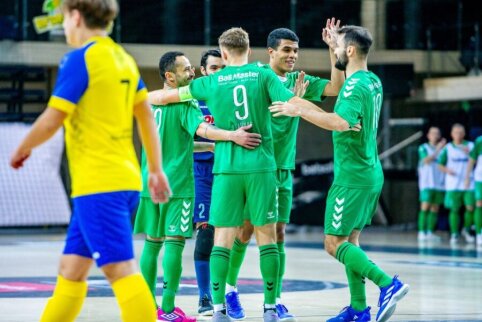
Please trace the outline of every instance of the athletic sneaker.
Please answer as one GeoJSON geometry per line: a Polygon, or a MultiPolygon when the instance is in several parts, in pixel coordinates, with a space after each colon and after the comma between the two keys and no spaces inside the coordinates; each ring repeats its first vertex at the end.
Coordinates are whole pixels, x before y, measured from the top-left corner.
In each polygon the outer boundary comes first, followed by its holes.
{"type": "Polygon", "coordinates": [[[289,313],[289,312],[285,305],[281,304],[276,304],[276,311],[278,315],[280,321],[287,322],[295,322],[296,320],[293,314],[289,313]]]}
{"type": "Polygon", "coordinates": [[[157,314],[158,316],[157,321],[161,321],[180,322],[196,322],[196,318],[187,316],[186,315],[180,308],[176,307],[175,308],[172,313],[166,313],[159,307],[158,306],[157,314]]]}
{"type": "Polygon", "coordinates": [[[468,243],[474,243],[475,241],[475,239],[470,233],[467,229],[463,229],[462,231],[462,235],[464,238],[467,244],[468,243]]]}
{"type": "Polygon", "coordinates": [[[403,283],[399,280],[396,274],[393,279],[391,284],[386,287],[380,288],[381,293],[380,294],[378,306],[379,306],[379,310],[377,314],[376,321],[379,322],[384,322],[388,320],[395,311],[397,302],[401,300],[409,291],[409,285],[403,283]]]}
{"type": "Polygon", "coordinates": [[[274,309],[265,309],[263,315],[263,322],[279,322],[280,320],[277,313],[276,309],[272,308],[274,309]]]}
{"type": "Polygon", "coordinates": [[[477,246],[482,246],[482,232],[480,235],[479,233],[476,237],[476,242],[477,246]]]}
{"type": "Polygon", "coordinates": [[[349,322],[353,321],[362,322],[366,322],[371,321],[371,316],[370,311],[371,307],[368,307],[362,311],[357,311],[353,309],[351,305],[342,309],[338,315],[334,317],[327,320],[327,322],[349,322]]]}
{"type": "Polygon", "coordinates": [[[441,241],[441,237],[437,235],[430,231],[428,232],[427,232],[426,236],[426,240],[430,242],[439,242],[441,241]]]}
{"type": "Polygon", "coordinates": [[[244,320],[246,316],[243,308],[241,304],[239,299],[239,295],[237,291],[233,291],[228,293],[225,295],[226,302],[227,314],[232,320],[244,320]]]}
{"type": "Polygon", "coordinates": [[[230,322],[232,321],[230,317],[225,314],[227,313],[223,312],[224,310],[222,311],[218,311],[214,312],[213,316],[211,321],[214,322],[230,322]]]}
{"type": "Polygon", "coordinates": [[[198,313],[202,316],[212,316],[214,312],[212,302],[210,298],[206,295],[204,295],[204,297],[199,300],[198,313]]]}
{"type": "Polygon", "coordinates": [[[427,237],[426,233],[423,231],[419,231],[418,233],[417,240],[420,242],[426,241],[427,237]]]}
{"type": "Polygon", "coordinates": [[[451,234],[450,243],[452,245],[456,245],[458,242],[459,238],[458,234],[451,234]]]}

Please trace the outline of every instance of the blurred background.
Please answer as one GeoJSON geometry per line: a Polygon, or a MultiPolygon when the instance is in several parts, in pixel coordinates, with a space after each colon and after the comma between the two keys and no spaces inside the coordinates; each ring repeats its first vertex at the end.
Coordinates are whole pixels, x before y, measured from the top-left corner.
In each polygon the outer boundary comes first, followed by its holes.
{"type": "MultiPolygon", "coordinates": [[[[363,25],[373,33],[374,43],[369,59],[369,69],[379,75],[384,85],[385,97],[380,124],[378,141],[386,179],[376,224],[397,227],[403,230],[415,229],[419,204],[416,171],[418,161],[417,148],[425,139],[426,130],[432,125],[439,126],[448,140],[451,125],[457,121],[466,127],[466,139],[473,140],[482,133],[482,93],[480,28],[482,20],[482,5],[480,1],[456,0],[247,0],[239,1],[190,0],[120,0],[120,14],[113,27],[111,37],[124,46],[136,59],[149,91],[162,87],[158,74],[158,61],[163,52],[181,49],[197,68],[202,51],[217,46],[217,38],[227,27],[240,26],[248,31],[253,49],[252,61],[268,62],[266,39],[269,32],[277,27],[286,27],[295,31],[300,39],[300,53],[295,69],[330,79],[330,65],[328,51],[320,36],[327,18],[335,17],[345,24],[363,25]]],[[[56,79],[58,62],[68,50],[61,29],[37,34],[32,23],[33,17],[55,15],[55,10],[45,11],[44,0],[3,0],[0,9],[0,227],[62,226],[68,223],[70,216],[68,196],[70,183],[61,139],[53,140],[37,152],[23,171],[15,172],[8,168],[8,159],[13,149],[45,106],[56,79]]],[[[322,225],[325,197],[332,179],[332,164],[333,150],[330,133],[301,121],[297,150],[297,168],[295,172],[295,193],[292,221],[299,225],[322,225]]],[[[327,111],[332,110],[336,98],[327,98],[320,106],[327,111]]],[[[446,229],[443,209],[439,229],[446,229]]]]}

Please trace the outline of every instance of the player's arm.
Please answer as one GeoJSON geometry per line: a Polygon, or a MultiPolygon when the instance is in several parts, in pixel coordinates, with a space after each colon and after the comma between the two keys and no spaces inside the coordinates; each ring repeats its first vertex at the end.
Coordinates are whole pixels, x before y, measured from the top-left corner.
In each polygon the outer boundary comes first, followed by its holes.
{"type": "Polygon", "coordinates": [[[455,175],[456,173],[454,171],[447,167],[446,166],[448,158],[447,153],[447,148],[443,149],[440,155],[438,166],[439,170],[444,173],[450,175],[455,175]]]}
{"type": "Polygon", "coordinates": [[[446,142],[445,138],[442,138],[440,142],[437,144],[436,149],[433,154],[429,154],[422,159],[422,162],[425,164],[429,164],[435,160],[438,156],[440,152],[444,147],[446,143],[446,142]]]}
{"type": "Polygon", "coordinates": [[[181,101],[179,95],[179,89],[175,88],[177,89],[163,89],[152,91],[148,93],[148,100],[149,104],[154,105],[166,105],[172,103],[176,103],[181,101]]]}
{"type": "Polygon", "coordinates": [[[192,100],[193,98],[202,100],[206,100],[205,94],[208,90],[206,86],[207,81],[207,77],[200,77],[200,78],[193,80],[190,85],[181,87],[174,89],[164,89],[153,91],[148,93],[149,104],[154,105],[164,105],[192,100]]]}
{"type": "Polygon", "coordinates": [[[202,152],[214,152],[214,150],[215,144],[212,142],[194,142],[194,151],[195,153],[202,152]]]}
{"type": "Polygon", "coordinates": [[[143,145],[147,160],[149,173],[148,182],[149,192],[154,203],[162,203],[167,202],[172,193],[166,176],[162,168],[162,157],[161,153],[160,140],[158,136],[155,123],[152,114],[150,106],[146,100],[144,100],[134,106],[134,117],[136,118],[139,136],[143,145]]]}
{"type": "Polygon", "coordinates": [[[201,137],[215,141],[230,141],[243,147],[247,149],[253,149],[257,147],[261,142],[261,135],[257,133],[246,132],[253,126],[249,125],[238,128],[236,131],[231,131],[220,129],[216,127],[205,122],[202,122],[197,129],[196,134],[201,137]]]}
{"type": "Polygon", "coordinates": [[[335,18],[331,18],[333,19],[328,19],[325,28],[323,28],[322,35],[323,40],[329,47],[329,51],[331,66],[331,78],[329,83],[325,87],[323,92],[323,96],[337,96],[345,80],[345,73],[339,70],[335,67],[336,61],[336,57],[334,53],[334,49],[336,46],[336,31],[340,25],[340,20],[335,22],[335,18]]]}
{"type": "Polygon", "coordinates": [[[282,115],[294,117],[299,116],[311,123],[323,129],[334,131],[346,131],[351,130],[356,131],[360,131],[361,127],[359,124],[351,127],[347,121],[335,113],[328,113],[319,110],[315,104],[295,96],[287,102],[276,102],[269,108],[275,118],[282,115]]]}
{"type": "Polygon", "coordinates": [[[32,149],[40,145],[50,139],[62,125],[68,114],[65,112],[48,106],[47,108],[39,117],[35,122],[27,135],[19,145],[11,157],[10,161],[10,165],[15,169],[22,167],[24,162],[31,154],[32,149]]]}
{"type": "Polygon", "coordinates": [[[471,177],[472,172],[476,162],[476,160],[471,157],[470,156],[469,161],[466,170],[464,181],[464,185],[466,189],[468,189],[470,185],[471,177]]]}

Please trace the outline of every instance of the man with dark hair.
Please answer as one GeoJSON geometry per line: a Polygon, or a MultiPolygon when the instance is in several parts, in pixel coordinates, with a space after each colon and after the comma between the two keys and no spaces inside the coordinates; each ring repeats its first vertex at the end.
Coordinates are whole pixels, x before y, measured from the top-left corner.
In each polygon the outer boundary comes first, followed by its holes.
{"type": "MultiPolygon", "coordinates": [[[[227,322],[232,320],[226,315],[225,300],[225,292],[230,253],[237,231],[247,217],[252,222],[260,252],[260,265],[264,288],[264,306],[263,321],[268,322],[280,321],[276,311],[276,288],[279,266],[279,252],[275,240],[275,225],[277,221],[276,198],[276,163],[274,157],[271,118],[267,107],[275,101],[288,101],[310,110],[319,110],[317,106],[296,96],[283,85],[272,71],[255,64],[247,64],[250,50],[248,34],[241,28],[230,28],[219,37],[219,45],[226,67],[216,74],[196,79],[188,86],[173,90],[160,90],[149,93],[150,102],[163,103],[189,100],[193,97],[206,101],[218,127],[233,130],[250,124],[263,137],[260,146],[253,150],[247,150],[226,142],[216,143],[215,154],[213,196],[209,223],[215,227],[214,245],[210,260],[211,283],[213,292],[214,313],[213,322],[227,322]]],[[[350,130],[347,124],[338,124],[335,128],[340,131],[350,130]]]]}
{"type": "Polygon", "coordinates": [[[325,248],[328,253],[344,264],[348,280],[351,297],[351,303],[337,316],[328,320],[329,322],[370,321],[370,307],[366,305],[365,284],[365,277],[380,287],[379,309],[376,320],[380,322],[387,321],[393,313],[397,303],[408,293],[409,285],[402,283],[397,276],[391,278],[369,259],[366,254],[359,246],[359,236],[365,225],[370,224],[375,211],[384,180],[382,168],[378,157],[376,136],[383,97],[382,85],[378,77],[367,69],[367,55],[373,39],[366,28],[355,26],[344,26],[332,34],[336,42],[335,55],[337,59],[335,67],[346,72],[346,80],[340,92],[333,113],[326,113],[295,106],[289,103],[279,103],[269,108],[275,115],[299,116],[319,127],[330,130],[343,123],[345,127],[352,127],[359,123],[364,125],[359,133],[337,131],[333,132],[334,156],[334,181],[330,189],[327,199],[325,217],[325,248]]]}
{"type": "MultiPolygon", "coordinates": [[[[209,260],[213,245],[214,239],[214,227],[208,223],[210,210],[213,175],[212,171],[214,162],[214,142],[200,137],[196,137],[195,145],[205,145],[211,150],[204,152],[198,152],[194,154],[195,203],[193,220],[196,225],[196,242],[194,252],[194,260],[196,275],[199,291],[199,303],[198,312],[201,316],[212,315],[213,313],[212,299],[210,287],[209,260]]],[[[202,75],[210,75],[220,70],[224,67],[219,49],[211,49],[203,53],[201,57],[200,68],[202,75]]],[[[205,122],[214,125],[214,119],[204,101],[199,101],[199,106],[203,115],[205,122]]]]}
{"type": "Polygon", "coordinates": [[[60,65],[57,81],[47,108],[37,120],[12,156],[11,165],[15,168],[21,167],[34,148],[46,141],[64,124],[67,153],[72,181],[72,194],[73,212],[60,262],[58,276],[54,292],[47,303],[39,321],[46,322],[73,322],[81,310],[88,288],[86,280],[94,260],[111,285],[120,308],[122,320],[126,322],[156,322],[155,307],[147,285],[136,267],[131,231],[131,215],[138,203],[141,184],[140,170],[132,140],[133,130],[133,117],[137,122],[140,137],[146,152],[145,161],[148,165],[148,197],[153,203],[166,202],[170,195],[170,187],[162,169],[159,141],[147,99],[147,92],[133,58],[108,37],[107,29],[119,12],[116,0],[64,0],[62,4],[63,24],[67,43],[76,48],[64,56],[60,65]]]}
{"type": "MultiPolygon", "coordinates": [[[[302,90],[298,94],[305,99],[320,102],[324,96],[337,96],[344,80],[344,73],[333,67],[336,61],[333,51],[335,47],[328,37],[328,31],[336,27],[335,19],[328,19],[323,35],[323,39],[329,46],[332,69],[331,80],[303,74],[304,72],[293,72],[294,66],[298,57],[299,45],[298,36],[291,30],[284,28],[275,29],[269,34],[267,40],[269,63],[262,66],[274,71],[284,86],[291,91],[302,90]]],[[[284,275],[286,259],[284,243],[286,224],[289,222],[292,204],[292,176],[291,172],[295,167],[296,141],[299,122],[299,117],[286,117],[272,118],[272,125],[274,149],[274,155],[277,167],[278,221],[276,225],[276,241],[280,256],[280,266],[276,297],[276,310],[281,321],[295,321],[294,317],[281,301],[282,280],[284,275]]],[[[245,314],[240,302],[236,286],[240,268],[246,252],[247,246],[253,234],[253,225],[246,220],[243,226],[238,233],[231,251],[230,266],[227,280],[226,293],[227,313],[234,320],[244,319],[245,314]]]]}
{"type": "MultiPolygon", "coordinates": [[[[165,106],[154,105],[152,109],[157,125],[159,136],[164,145],[163,150],[163,166],[171,183],[172,197],[168,203],[160,206],[153,203],[148,196],[147,177],[148,168],[143,154],[142,163],[142,170],[144,186],[141,195],[141,200],[135,222],[134,233],[144,233],[146,237],[143,251],[140,260],[141,271],[148,284],[154,299],[157,281],[157,260],[163,244],[165,248],[163,259],[164,281],[162,303],[158,309],[158,321],[196,321],[189,317],[179,308],[175,306],[175,296],[179,286],[182,269],[182,255],[185,244],[185,239],[192,237],[192,211],[194,199],[193,154],[195,150],[193,140],[194,134],[214,140],[231,141],[242,146],[247,149],[253,149],[259,145],[259,134],[245,132],[250,126],[241,127],[234,131],[221,130],[203,121],[203,117],[195,101],[191,100],[187,102],[165,106]]],[[[194,78],[194,71],[188,59],[180,52],[168,52],[161,57],[159,65],[162,78],[165,82],[166,89],[189,85],[194,78]]]]}

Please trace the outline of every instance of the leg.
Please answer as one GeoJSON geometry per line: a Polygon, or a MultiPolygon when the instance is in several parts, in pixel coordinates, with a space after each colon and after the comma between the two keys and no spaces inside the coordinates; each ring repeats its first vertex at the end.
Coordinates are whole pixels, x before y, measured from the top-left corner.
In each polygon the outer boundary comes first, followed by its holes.
{"type": "Polygon", "coordinates": [[[185,238],[182,236],[167,236],[165,242],[165,251],[162,264],[163,266],[164,277],[163,286],[163,292],[161,308],[164,313],[170,313],[174,311],[175,307],[175,296],[179,286],[182,270],[182,255],[185,244],[185,238]]]}
{"type": "Polygon", "coordinates": [[[142,274],[148,285],[152,295],[155,302],[156,300],[157,273],[158,271],[158,259],[160,251],[164,243],[164,238],[155,238],[151,236],[147,235],[145,240],[144,245],[143,251],[140,258],[140,267],[142,274]]]}
{"type": "Polygon", "coordinates": [[[239,273],[242,263],[243,263],[247,248],[248,245],[254,230],[254,228],[250,221],[245,220],[243,226],[239,228],[236,239],[234,241],[230,256],[229,269],[227,279],[227,287],[226,292],[228,293],[234,291],[236,286],[239,273]]]}
{"type": "Polygon", "coordinates": [[[62,255],[60,262],[59,273],[55,289],[53,295],[48,301],[40,320],[42,322],[67,322],[74,321],[76,317],[80,312],[82,306],[87,292],[87,286],[86,279],[90,268],[93,262],[92,259],[75,255],[62,255]]]}
{"type": "MultiPolygon", "coordinates": [[[[350,291],[351,301],[351,306],[354,310],[359,311],[364,311],[367,307],[366,300],[365,281],[365,277],[345,267],[346,272],[350,291]]],[[[360,247],[359,242],[360,230],[353,230],[348,239],[349,242],[358,247],[360,247]]]]}
{"type": "Polygon", "coordinates": [[[214,242],[214,227],[205,222],[197,222],[196,227],[197,233],[194,254],[194,259],[197,283],[199,288],[199,304],[198,313],[205,315],[212,314],[213,310],[212,305],[212,298],[210,290],[210,282],[209,261],[214,242]]]}
{"type": "Polygon", "coordinates": [[[264,298],[265,308],[275,308],[276,300],[277,281],[279,270],[279,255],[278,248],[275,243],[275,231],[276,227],[275,224],[267,224],[265,225],[255,227],[255,233],[260,252],[260,262],[261,272],[264,283],[264,298]]]}
{"type": "Polygon", "coordinates": [[[474,219],[476,228],[477,240],[477,246],[482,246],[482,200],[477,200],[476,203],[476,207],[474,215],[474,219]]]}

